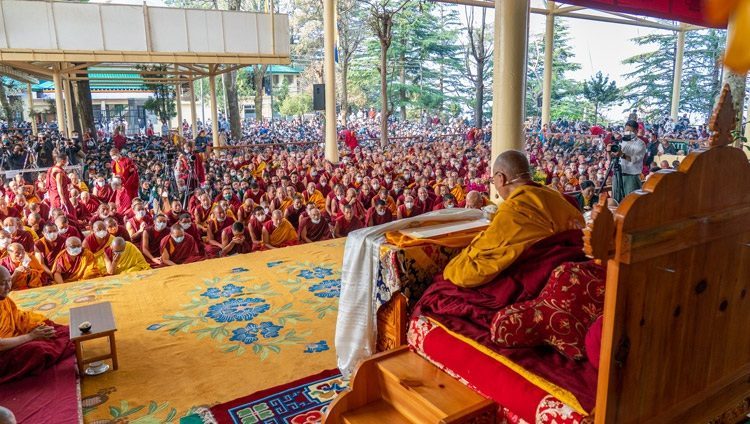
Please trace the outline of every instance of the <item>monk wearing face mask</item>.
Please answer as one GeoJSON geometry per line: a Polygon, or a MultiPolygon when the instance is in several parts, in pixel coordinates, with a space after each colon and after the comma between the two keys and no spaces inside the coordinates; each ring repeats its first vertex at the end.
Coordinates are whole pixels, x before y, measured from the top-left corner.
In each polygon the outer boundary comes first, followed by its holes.
{"type": "Polygon", "coordinates": [[[57,256],[52,271],[55,283],[59,284],[67,282],[84,280],[101,276],[94,257],[90,250],[84,248],[80,239],[76,237],[70,237],[65,241],[66,249],[57,256]]]}

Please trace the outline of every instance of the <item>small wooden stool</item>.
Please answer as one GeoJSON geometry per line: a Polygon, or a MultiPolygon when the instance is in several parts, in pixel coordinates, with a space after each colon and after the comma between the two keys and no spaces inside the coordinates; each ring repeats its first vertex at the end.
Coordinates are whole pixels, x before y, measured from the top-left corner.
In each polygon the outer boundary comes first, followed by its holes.
{"type": "Polygon", "coordinates": [[[107,359],[112,359],[112,369],[117,371],[118,367],[114,332],[117,332],[110,302],[104,302],[70,309],[70,339],[75,344],[77,362],[80,376],[84,376],[85,365],[90,363],[107,359]],[[108,337],[111,353],[89,358],[83,358],[82,342],[103,337],[108,337]],[[91,331],[84,333],[80,331],[79,325],[87,320],[92,324],[91,331]]]}

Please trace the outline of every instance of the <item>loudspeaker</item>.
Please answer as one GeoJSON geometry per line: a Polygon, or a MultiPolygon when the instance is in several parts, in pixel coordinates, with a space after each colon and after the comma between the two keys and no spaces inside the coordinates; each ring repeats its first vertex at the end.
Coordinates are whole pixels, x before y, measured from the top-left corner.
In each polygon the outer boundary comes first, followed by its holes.
{"type": "Polygon", "coordinates": [[[325,110],[325,84],[313,84],[313,109],[317,111],[318,110],[325,110]]]}

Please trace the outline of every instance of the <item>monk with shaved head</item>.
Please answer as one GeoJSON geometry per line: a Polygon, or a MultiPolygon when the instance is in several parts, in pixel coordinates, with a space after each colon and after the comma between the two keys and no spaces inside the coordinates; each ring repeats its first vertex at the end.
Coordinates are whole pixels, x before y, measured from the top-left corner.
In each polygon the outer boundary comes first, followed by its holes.
{"type": "Polygon", "coordinates": [[[529,163],[524,153],[512,149],[499,155],[493,163],[492,178],[498,194],[504,201],[498,206],[498,210],[488,228],[474,238],[467,247],[450,261],[444,270],[444,277],[456,285],[464,287],[474,287],[483,285],[491,281],[514,263],[517,258],[530,246],[543,239],[564,231],[583,228],[584,222],[581,213],[558,192],[532,182],[529,163]]]}
{"type": "Polygon", "coordinates": [[[115,237],[109,247],[105,248],[104,258],[107,275],[116,275],[147,270],[151,268],[138,248],[130,242],[121,237],[115,237]]]}

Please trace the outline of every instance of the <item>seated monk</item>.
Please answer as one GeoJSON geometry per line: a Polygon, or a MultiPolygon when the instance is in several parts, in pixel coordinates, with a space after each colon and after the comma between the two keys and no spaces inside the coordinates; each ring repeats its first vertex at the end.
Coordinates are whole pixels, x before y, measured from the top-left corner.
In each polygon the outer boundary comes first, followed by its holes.
{"type": "Polygon", "coordinates": [[[230,227],[225,228],[222,232],[222,242],[223,248],[221,252],[221,256],[229,256],[239,254],[250,253],[253,247],[252,242],[244,224],[238,221],[233,223],[230,227]]]}
{"type": "Polygon", "coordinates": [[[471,190],[466,195],[464,207],[468,209],[481,209],[484,205],[483,199],[480,193],[477,191],[471,190]]]}
{"type": "Polygon", "coordinates": [[[47,275],[42,267],[34,257],[28,255],[20,243],[11,243],[7,249],[7,254],[4,258],[0,259],[0,265],[6,268],[11,274],[12,284],[13,290],[21,290],[31,288],[40,287],[46,284],[48,280],[47,275]]]}
{"type": "Polygon", "coordinates": [[[11,290],[11,275],[8,270],[0,267],[0,384],[20,379],[26,376],[37,374],[73,354],[75,349],[69,338],[68,325],[58,325],[48,320],[40,314],[18,310],[17,306],[8,296],[11,290]]]}
{"type": "MultiPolygon", "coordinates": [[[[130,241],[136,245],[140,244],[145,229],[153,225],[153,221],[147,213],[145,206],[141,201],[132,205],[133,214],[134,216],[126,221],[125,230],[126,228],[129,238],[125,241],[130,241]]],[[[123,237],[118,234],[117,236],[123,237]]]]}
{"type": "Polygon", "coordinates": [[[158,214],[154,219],[154,225],[145,229],[142,234],[141,247],[140,251],[141,251],[145,259],[153,266],[161,266],[161,240],[165,237],[169,237],[168,219],[165,214],[158,214]]]}
{"type": "Polygon", "coordinates": [[[404,203],[398,206],[397,219],[402,219],[420,215],[422,211],[417,206],[416,208],[414,198],[410,195],[406,195],[404,198],[404,203]]]}
{"type": "Polygon", "coordinates": [[[306,204],[314,203],[318,209],[325,210],[326,200],[322,193],[318,190],[315,183],[311,181],[306,185],[307,189],[303,192],[303,196],[306,204]]]}
{"type": "Polygon", "coordinates": [[[76,237],[70,237],[65,240],[66,249],[59,254],[55,260],[52,270],[54,278],[56,284],[83,280],[100,277],[101,275],[95,258],[91,251],[83,247],[81,240],[76,237]]]}
{"type": "Polygon", "coordinates": [[[82,239],[82,235],[76,227],[72,226],[68,217],[64,215],[59,215],[53,220],[58,229],[59,237],[66,239],[69,237],[76,237],[82,239]]]}
{"type": "Polygon", "coordinates": [[[528,161],[523,153],[516,151],[506,151],[498,156],[493,166],[493,182],[499,194],[504,200],[498,207],[498,211],[487,229],[475,237],[467,247],[450,261],[444,270],[444,277],[460,287],[475,287],[489,282],[509,266],[531,245],[545,238],[564,231],[584,228],[584,222],[581,213],[557,192],[532,182],[528,161]]]}
{"type": "Polygon", "coordinates": [[[349,205],[345,205],[343,208],[343,214],[335,220],[334,233],[334,237],[338,238],[343,237],[347,237],[350,232],[363,228],[364,225],[360,219],[354,215],[353,208],[349,205]]]}
{"type": "Polygon", "coordinates": [[[183,213],[179,218],[178,224],[180,225],[186,234],[192,236],[197,243],[199,256],[205,257],[205,246],[203,242],[201,242],[200,230],[193,221],[192,217],[188,213],[183,213]]]}
{"type": "Polygon", "coordinates": [[[109,234],[114,237],[120,237],[128,241],[132,241],[129,234],[125,227],[119,224],[116,219],[112,217],[107,217],[104,221],[106,227],[109,234]]]}
{"type": "Polygon", "coordinates": [[[57,226],[49,221],[43,228],[43,237],[35,242],[35,256],[47,275],[49,280],[53,279],[52,267],[56,258],[65,248],[65,238],[59,236],[59,232],[57,226]]]}
{"type": "Polygon", "coordinates": [[[325,240],[328,240],[332,238],[330,223],[327,217],[322,217],[320,210],[313,204],[308,213],[309,216],[302,218],[299,227],[299,234],[300,240],[304,243],[308,243],[325,240]]]}
{"type": "Polygon", "coordinates": [[[262,233],[263,227],[268,218],[268,217],[264,209],[260,206],[256,206],[253,211],[253,214],[247,226],[248,231],[253,244],[253,250],[260,250],[262,245],[262,233]]]}
{"type": "Polygon", "coordinates": [[[392,222],[394,218],[391,210],[387,208],[387,205],[385,201],[379,198],[374,201],[374,206],[369,209],[366,216],[365,223],[365,227],[370,227],[387,223],[392,222]]]}
{"type": "Polygon", "coordinates": [[[193,237],[186,233],[179,224],[174,224],[170,230],[170,236],[162,239],[161,244],[161,261],[164,266],[169,266],[194,262],[201,260],[202,258],[198,253],[198,249],[197,244],[193,237]]]}
{"type": "Polygon", "coordinates": [[[93,255],[102,273],[106,269],[103,258],[105,248],[109,246],[114,237],[109,233],[105,223],[102,221],[96,221],[92,227],[92,233],[85,238],[83,242],[83,247],[89,250],[93,255]]]}
{"type": "Polygon", "coordinates": [[[266,248],[272,249],[294,245],[298,244],[298,238],[297,233],[291,223],[282,216],[282,211],[277,209],[272,212],[271,219],[264,224],[262,235],[263,243],[266,248]]]}
{"type": "Polygon", "coordinates": [[[7,217],[3,222],[4,230],[10,235],[12,243],[21,243],[26,251],[33,251],[34,247],[34,238],[31,234],[23,228],[19,219],[14,217],[7,217]]]}
{"type": "Polygon", "coordinates": [[[116,275],[147,270],[151,268],[140,251],[131,243],[126,241],[120,237],[115,237],[109,247],[105,248],[104,258],[107,275],[116,275]]]}
{"type": "Polygon", "coordinates": [[[232,218],[228,217],[225,209],[217,204],[212,210],[212,214],[211,218],[207,220],[206,242],[204,246],[206,252],[205,256],[211,258],[219,256],[221,253],[223,248],[221,236],[224,229],[230,227],[236,221],[232,218]]]}

